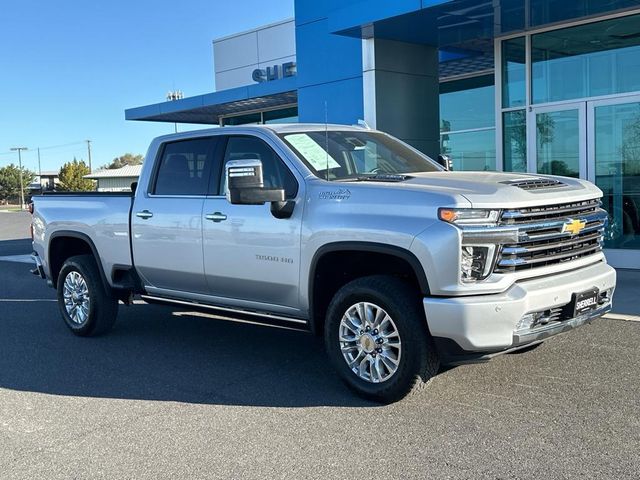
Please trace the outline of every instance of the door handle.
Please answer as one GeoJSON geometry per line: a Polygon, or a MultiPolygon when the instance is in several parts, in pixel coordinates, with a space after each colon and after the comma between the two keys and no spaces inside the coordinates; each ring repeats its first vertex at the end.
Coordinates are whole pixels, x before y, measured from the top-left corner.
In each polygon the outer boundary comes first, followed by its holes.
{"type": "Polygon", "coordinates": [[[147,210],[142,210],[144,211],[138,212],[137,211],[136,216],[143,219],[147,219],[153,217],[153,213],[147,210]]]}
{"type": "Polygon", "coordinates": [[[227,215],[224,214],[220,212],[215,212],[211,214],[206,214],[205,217],[208,220],[210,220],[217,223],[223,221],[227,219],[227,215]]]}

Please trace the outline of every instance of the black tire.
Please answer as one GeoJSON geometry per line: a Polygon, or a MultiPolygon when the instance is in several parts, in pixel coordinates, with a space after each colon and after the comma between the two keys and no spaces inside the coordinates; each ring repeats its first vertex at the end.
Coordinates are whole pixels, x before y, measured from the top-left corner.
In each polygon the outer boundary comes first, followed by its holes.
{"type": "Polygon", "coordinates": [[[359,395],[367,399],[383,403],[395,402],[414,392],[427,383],[439,371],[439,361],[433,341],[428,331],[419,293],[412,286],[393,276],[376,275],[357,279],[343,286],[336,294],[329,305],[325,325],[325,347],[331,362],[344,382],[359,395]],[[339,337],[340,323],[348,309],[359,302],[367,302],[375,304],[385,310],[392,319],[400,336],[402,350],[396,371],[385,380],[377,383],[366,380],[351,370],[342,353],[339,337]]]}
{"type": "Polygon", "coordinates": [[[90,255],[80,255],[68,258],[60,270],[57,283],[57,293],[58,305],[65,324],[77,336],[96,336],[108,332],[113,326],[117,317],[118,309],[118,300],[107,292],[104,285],[94,257],[90,255]],[[73,272],[77,272],[82,278],[86,284],[88,292],[89,302],[88,314],[85,320],[79,323],[74,321],[67,310],[64,297],[64,284],[67,276],[73,272]]]}

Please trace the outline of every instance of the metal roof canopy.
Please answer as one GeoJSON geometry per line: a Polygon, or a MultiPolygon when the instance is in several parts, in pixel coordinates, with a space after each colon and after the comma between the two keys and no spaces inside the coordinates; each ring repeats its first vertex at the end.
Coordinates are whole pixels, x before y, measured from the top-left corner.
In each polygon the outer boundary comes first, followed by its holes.
{"type": "Polygon", "coordinates": [[[297,103],[297,77],[287,77],[282,79],[206,94],[129,109],[125,110],[125,119],[130,120],[204,124],[219,124],[221,117],[253,111],[271,110],[297,103]]]}

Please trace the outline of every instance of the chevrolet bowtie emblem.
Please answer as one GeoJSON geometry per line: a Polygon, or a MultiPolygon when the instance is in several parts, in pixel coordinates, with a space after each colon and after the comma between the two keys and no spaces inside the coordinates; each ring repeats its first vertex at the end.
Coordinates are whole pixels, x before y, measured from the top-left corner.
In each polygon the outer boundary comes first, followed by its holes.
{"type": "Polygon", "coordinates": [[[586,225],[586,221],[582,220],[577,220],[571,219],[564,223],[562,230],[562,233],[570,232],[572,235],[576,235],[580,233],[584,229],[586,225]]]}

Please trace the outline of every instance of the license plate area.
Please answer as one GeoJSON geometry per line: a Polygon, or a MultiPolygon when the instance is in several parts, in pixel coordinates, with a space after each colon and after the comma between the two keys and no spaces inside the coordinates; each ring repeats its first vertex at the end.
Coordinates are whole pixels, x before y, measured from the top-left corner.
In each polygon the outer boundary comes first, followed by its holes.
{"type": "Polygon", "coordinates": [[[586,313],[597,308],[599,300],[599,288],[593,288],[582,292],[574,293],[572,296],[572,300],[567,309],[572,313],[572,317],[576,317],[586,313]]]}

